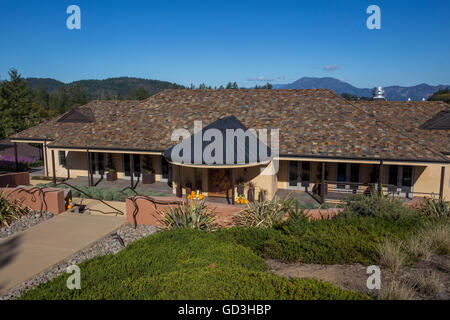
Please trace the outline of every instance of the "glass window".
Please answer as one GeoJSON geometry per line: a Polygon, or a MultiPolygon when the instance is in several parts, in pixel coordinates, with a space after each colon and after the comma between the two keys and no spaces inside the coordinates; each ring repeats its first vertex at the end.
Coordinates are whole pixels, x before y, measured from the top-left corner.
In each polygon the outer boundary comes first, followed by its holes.
{"type": "Polygon", "coordinates": [[[66,158],[65,151],[60,151],[58,152],[59,164],[64,167],[66,166],[66,158]]]}
{"type": "Polygon", "coordinates": [[[397,186],[396,185],[398,184],[398,166],[396,165],[390,165],[389,167],[388,180],[388,184],[397,186]]]}
{"type": "Polygon", "coordinates": [[[350,167],[350,182],[359,182],[359,175],[360,169],[359,164],[351,164],[350,167]]]}
{"type": "Polygon", "coordinates": [[[302,171],[301,174],[301,181],[306,181],[304,182],[310,181],[310,162],[302,162],[301,167],[302,171]]]}
{"type": "Polygon", "coordinates": [[[402,182],[402,186],[411,187],[412,185],[412,179],[413,167],[411,166],[403,166],[403,173],[402,182]]]}
{"type": "Polygon", "coordinates": [[[294,161],[290,161],[289,164],[289,186],[297,186],[298,180],[298,162],[294,161]]]}

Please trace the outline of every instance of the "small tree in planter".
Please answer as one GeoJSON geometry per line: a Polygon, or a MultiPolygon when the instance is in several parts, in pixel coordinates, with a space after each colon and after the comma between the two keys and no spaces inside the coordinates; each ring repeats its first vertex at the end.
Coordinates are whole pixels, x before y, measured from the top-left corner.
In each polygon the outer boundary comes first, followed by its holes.
{"type": "Polygon", "coordinates": [[[143,162],[142,181],[143,184],[151,184],[155,182],[155,171],[154,173],[152,158],[149,156],[144,156],[143,162]]]}
{"type": "Polygon", "coordinates": [[[108,154],[107,156],[107,160],[106,175],[107,181],[116,181],[117,179],[117,172],[112,158],[112,154],[108,154]]]}
{"type": "Polygon", "coordinates": [[[255,200],[255,186],[252,182],[248,183],[248,187],[247,198],[249,202],[254,202],[255,200]]]}

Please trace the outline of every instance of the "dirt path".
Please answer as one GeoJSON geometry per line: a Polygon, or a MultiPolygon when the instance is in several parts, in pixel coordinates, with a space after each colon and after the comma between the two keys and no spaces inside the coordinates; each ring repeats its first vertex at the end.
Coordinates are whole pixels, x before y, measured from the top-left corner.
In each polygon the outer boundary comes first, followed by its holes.
{"type": "MultiPolygon", "coordinates": [[[[365,293],[374,296],[379,296],[379,290],[368,290],[366,283],[368,277],[367,270],[367,266],[359,264],[351,265],[321,265],[317,264],[285,263],[277,260],[269,259],[265,259],[272,273],[285,276],[291,278],[316,278],[324,281],[333,283],[345,289],[365,293]]],[[[432,271],[438,273],[441,279],[441,291],[437,294],[433,296],[429,296],[416,292],[417,299],[439,299],[450,300],[450,255],[445,256],[434,256],[428,261],[421,261],[412,266],[406,267],[402,267],[395,278],[403,281],[407,281],[414,286],[414,279],[420,274],[428,274],[432,271]]],[[[381,278],[381,286],[389,284],[394,278],[394,274],[390,271],[382,267],[381,278]]]]}

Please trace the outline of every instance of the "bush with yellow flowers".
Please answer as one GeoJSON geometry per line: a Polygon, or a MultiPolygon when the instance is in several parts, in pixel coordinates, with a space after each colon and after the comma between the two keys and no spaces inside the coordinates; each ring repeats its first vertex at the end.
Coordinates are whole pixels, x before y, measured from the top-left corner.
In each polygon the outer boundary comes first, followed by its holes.
{"type": "Polygon", "coordinates": [[[204,198],[203,194],[198,191],[197,192],[193,191],[188,195],[188,199],[193,200],[200,200],[204,199],[204,198]]]}
{"type": "Polygon", "coordinates": [[[236,203],[241,204],[247,204],[249,203],[248,199],[244,198],[246,197],[242,195],[238,195],[236,198],[236,203]]]}

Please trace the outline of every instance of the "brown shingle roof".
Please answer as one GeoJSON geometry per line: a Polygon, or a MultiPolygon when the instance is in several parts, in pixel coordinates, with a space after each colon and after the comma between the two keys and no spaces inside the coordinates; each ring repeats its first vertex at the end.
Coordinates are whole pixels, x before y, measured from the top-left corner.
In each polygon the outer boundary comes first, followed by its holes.
{"type": "Polygon", "coordinates": [[[424,101],[416,102],[410,101],[406,102],[388,101],[380,101],[376,102],[354,102],[354,104],[373,114],[378,119],[382,120],[390,126],[415,140],[419,143],[445,154],[450,154],[450,130],[431,130],[422,128],[422,125],[435,118],[438,114],[442,114],[450,112],[450,106],[444,102],[436,101],[424,101]]]}
{"type": "MultiPolygon", "coordinates": [[[[395,123],[396,110],[392,110],[391,119],[372,114],[374,103],[352,104],[329,90],[323,89],[301,90],[189,90],[167,89],[139,103],[126,101],[96,101],[80,108],[91,107],[95,119],[95,123],[57,123],[53,120],[17,134],[14,138],[40,138],[45,137],[55,140],[49,145],[67,147],[145,150],[152,151],[162,151],[174,144],[170,139],[173,129],[186,128],[192,133],[194,120],[203,120],[203,127],[221,118],[233,115],[248,128],[261,129],[280,129],[280,155],[369,159],[389,159],[435,161],[448,161],[434,146],[429,147],[406,132],[402,132],[402,125],[395,123]]],[[[442,105],[433,105],[427,113],[435,107],[434,114],[441,110],[442,105]]],[[[393,109],[399,108],[404,109],[403,102],[395,105],[393,109]]]]}

